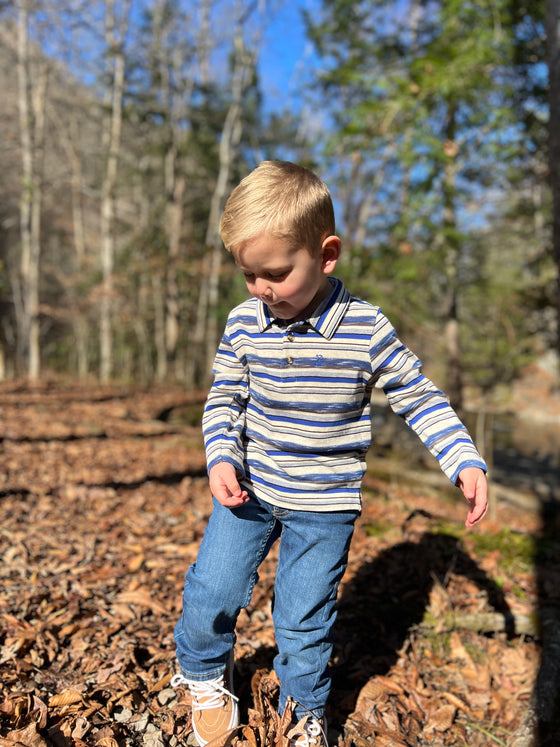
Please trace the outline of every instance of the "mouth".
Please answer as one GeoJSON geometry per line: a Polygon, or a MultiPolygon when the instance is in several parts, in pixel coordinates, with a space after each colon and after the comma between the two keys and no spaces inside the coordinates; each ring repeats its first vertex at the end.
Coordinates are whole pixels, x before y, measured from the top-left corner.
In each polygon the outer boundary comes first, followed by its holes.
{"type": "Polygon", "coordinates": [[[278,304],[268,306],[272,314],[276,317],[280,319],[287,320],[292,318],[293,312],[289,308],[283,308],[284,305],[281,303],[276,303],[278,304]]]}

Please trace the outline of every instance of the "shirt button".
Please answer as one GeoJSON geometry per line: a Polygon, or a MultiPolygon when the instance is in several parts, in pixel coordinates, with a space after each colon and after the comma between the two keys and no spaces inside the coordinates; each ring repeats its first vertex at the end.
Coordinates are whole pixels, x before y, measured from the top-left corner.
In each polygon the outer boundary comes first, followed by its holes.
{"type": "Polygon", "coordinates": [[[293,359],[292,357],[288,357],[287,356],[286,361],[288,365],[292,365],[293,363],[293,359]]]}
{"type": "Polygon", "coordinates": [[[290,333],[287,338],[289,342],[294,342],[295,338],[293,334],[291,333],[290,333]]]}

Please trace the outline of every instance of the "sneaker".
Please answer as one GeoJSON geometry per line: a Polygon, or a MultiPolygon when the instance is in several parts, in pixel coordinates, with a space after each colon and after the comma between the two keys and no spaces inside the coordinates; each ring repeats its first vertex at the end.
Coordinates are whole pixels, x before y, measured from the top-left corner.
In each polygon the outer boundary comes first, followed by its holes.
{"type": "Polygon", "coordinates": [[[239,719],[238,698],[232,693],[233,664],[231,660],[227,671],[229,682],[226,688],[224,675],[211,680],[203,681],[195,681],[187,679],[181,674],[175,675],[171,680],[171,687],[187,686],[192,696],[192,724],[194,733],[198,743],[201,747],[239,725],[239,719]]]}
{"type": "Polygon", "coordinates": [[[287,736],[288,747],[328,747],[328,743],[326,734],[327,726],[325,717],[321,718],[317,718],[312,714],[305,716],[293,727],[288,731],[287,736]]]}

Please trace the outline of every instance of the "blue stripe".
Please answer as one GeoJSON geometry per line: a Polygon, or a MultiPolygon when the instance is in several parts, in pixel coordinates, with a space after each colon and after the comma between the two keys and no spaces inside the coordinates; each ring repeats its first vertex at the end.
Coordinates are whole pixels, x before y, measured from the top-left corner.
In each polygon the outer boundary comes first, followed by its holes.
{"type": "Polygon", "coordinates": [[[257,371],[252,374],[253,378],[274,383],[281,383],[282,385],[294,383],[323,383],[327,380],[329,385],[336,384],[349,384],[356,381],[356,377],[333,375],[326,372],[322,375],[310,376],[312,375],[305,375],[283,376],[266,373],[262,371],[257,371]]]}
{"type": "Polygon", "coordinates": [[[370,397],[373,386],[384,392],[396,414],[409,417],[409,424],[425,443],[450,479],[455,479],[462,465],[486,468],[466,430],[449,405],[444,394],[422,374],[420,361],[398,338],[391,324],[378,308],[352,297],[339,281],[333,281],[333,291],[307,323],[280,324],[269,316],[267,308],[252,298],[231,312],[214,363],[215,381],[207,400],[203,421],[208,465],[222,459],[250,471],[251,485],[274,505],[317,510],[360,509],[359,491],[365,456],[371,442],[370,397]]]}
{"type": "Polygon", "coordinates": [[[424,409],[416,416],[410,419],[409,422],[410,427],[414,428],[414,426],[428,419],[428,416],[436,412],[447,411],[450,409],[447,403],[441,402],[443,403],[436,404],[430,407],[424,409]]]}
{"type": "MultiPolygon", "coordinates": [[[[349,492],[347,486],[338,486],[327,488],[320,485],[318,489],[311,484],[309,492],[317,493],[317,499],[324,499],[325,495],[338,495],[342,497],[359,496],[360,491],[358,487],[352,490],[349,496],[349,492]]],[[[251,481],[255,484],[259,484],[266,487],[275,492],[277,483],[268,481],[261,476],[251,472],[251,481]]],[[[283,487],[283,492],[287,495],[297,496],[303,492],[300,486],[283,487]]]]}
{"type": "MultiPolygon", "coordinates": [[[[310,425],[314,428],[324,428],[332,430],[333,426],[332,422],[323,422],[317,421],[316,416],[309,419],[299,418],[292,415],[291,417],[285,414],[279,415],[275,415],[270,413],[266,413],[252,404],[247,404],[247,410],[254,412],[270,423],[281,423],[290,424],[295,426],[300,425],[310,425]]],[[[336,424],[337,428],[341,428],[348,424],[352,424],[362,419],[364,413],[360,413],[359,419],[355,417],[337,420],[336,424]]]]}

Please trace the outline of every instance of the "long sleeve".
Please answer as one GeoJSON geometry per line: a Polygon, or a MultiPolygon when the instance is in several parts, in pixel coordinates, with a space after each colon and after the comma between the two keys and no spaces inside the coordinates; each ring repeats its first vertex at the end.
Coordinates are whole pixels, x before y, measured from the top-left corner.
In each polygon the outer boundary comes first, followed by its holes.
{"type": "Polygon", "coordinates": [[[216,354],[213,371],[214,381],[207,399],[202,421],[202,425],[206,451],[208,471],[217,462],[225,461],[231,463],[240,474],[244,475],[244,450],[243,443],[245,427],[246,407],[248,392],[248,368],[236,355],[231,345],[226,330],[216,354]]]}
{"type": "Polygon", "coordinates": [[[214,381],[207,400],[202,423],[209,469],[221,460],[232,464],[241,475],[240,485],[275,506],[287,509],[321,511],[361,509],[361,485],[371,440],[371,388],[383,389],[393,410],[404,418],[438,461],[445,474],[455,483],[458,473],[466,466],[486,468],[467,432],[443,394],[422,372],[420,361],[398,339],[394,329],[378,308],[350,296],[340,281],[332,279],[332,291],[309,319],[280,324],[255,297],[232,309],[214,362],[214,381]]]}
{"type": "Polygon", "coordinates": [[[420,361],[398,338],[390,322],[379,311],[372,343],[372,365],[375,372],[375,387],[383,390],[393,411],[403,418],[437,460],[443,472],[454,484],[461,469],[474,466],[486,470],[486,465],[477,450],[466,428],[450,405],[446,396],[432,381],[423,375],[420,361]]]}

